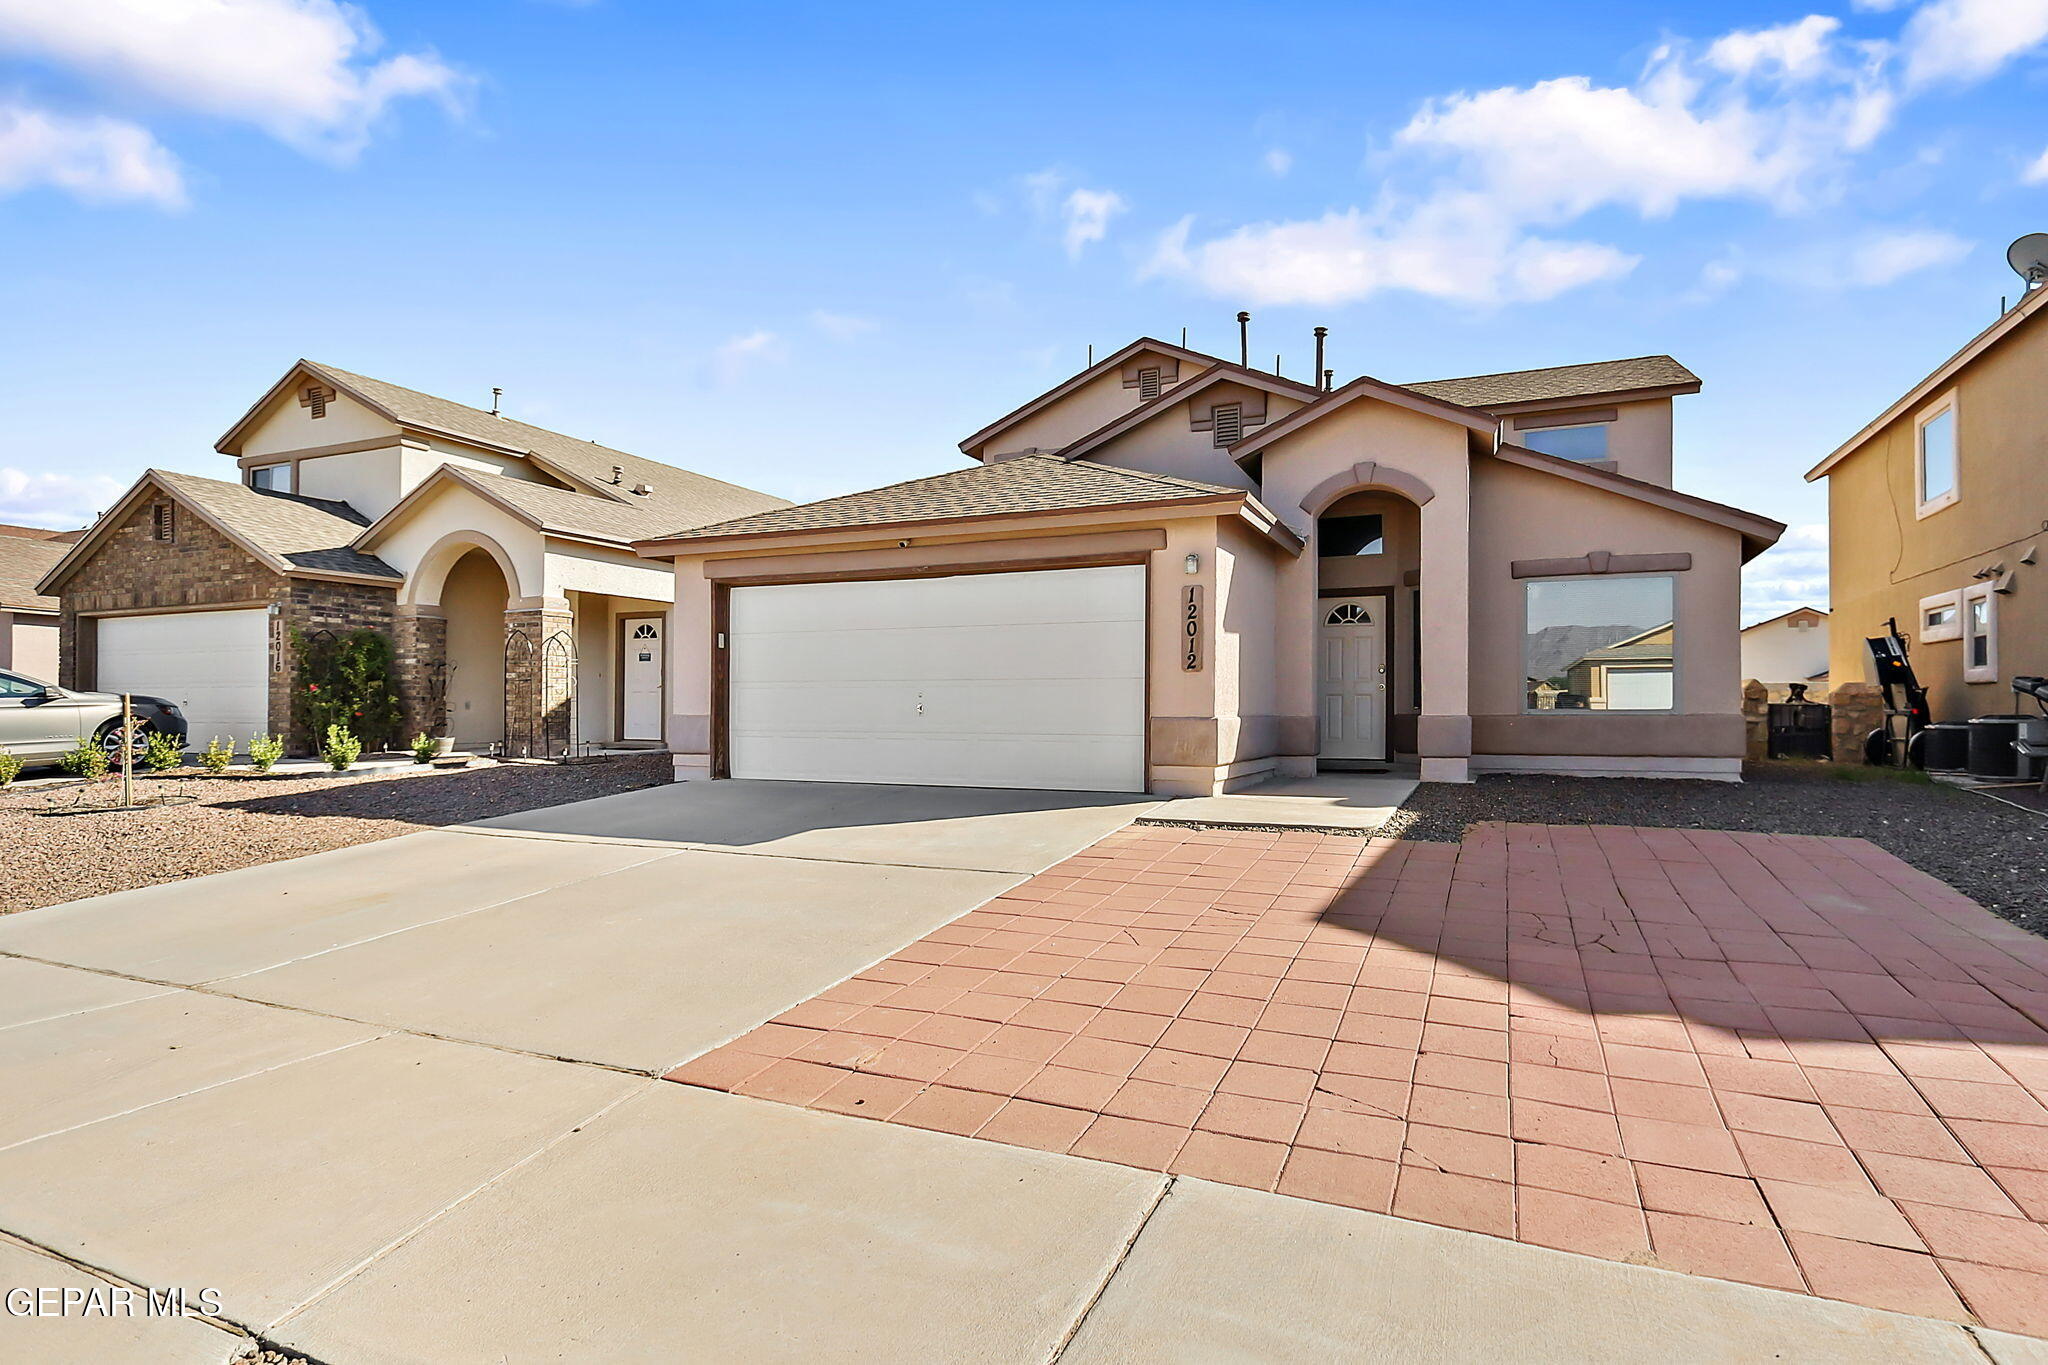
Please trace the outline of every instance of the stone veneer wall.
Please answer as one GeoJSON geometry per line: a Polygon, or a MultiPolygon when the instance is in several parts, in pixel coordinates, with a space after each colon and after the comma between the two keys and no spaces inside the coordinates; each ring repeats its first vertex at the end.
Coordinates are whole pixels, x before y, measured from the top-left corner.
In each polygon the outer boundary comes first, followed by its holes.
{"type": "Polygon", "coordinates": [[[506,658],[506,754],[516,757],[560,756],[568,753],[575,739],[574,700],[576,669],[573,614],[564,608],[508,610],[505,615],[508,639],[506,658]],[[516,635],[526,640],[528,648],[512,646],[509,638],[516,635]]]}
{"type": "Polygon", "coordinates": [[[406,739],[421,733],[438,736],[447,733],[447,621],[437,608],[424,608],[402,605],[395,608],[394,633],[402,703],[404,707],[406,739]]]}

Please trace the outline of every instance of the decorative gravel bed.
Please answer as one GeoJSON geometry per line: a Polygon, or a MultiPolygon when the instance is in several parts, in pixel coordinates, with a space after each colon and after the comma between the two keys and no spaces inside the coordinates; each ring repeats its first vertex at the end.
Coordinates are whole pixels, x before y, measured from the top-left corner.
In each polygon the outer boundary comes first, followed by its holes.
{"type": "Polygon", "coordinates": [[[1862,837],[1951,885],[2010,922],[2048,937],[2048,817],[1921,777],[1830,765],[1775,762],[1751,766],[1743,784],[1688,781],[1491,776],[1467,785],[1422,784],[1377,835],[1435,842],[1458,842],[1471,824],[1494,821],[1646,826],[1862,837]]]}
{"type": "MultiPolygon", "coordinates": [[[[655,751],[585,764],[495,764],[467,769],[340,777],[322,775],[212,778],[193,770],[137,782],[138,795],[174,794],[194,800],[147,810],[48,817],[37,812],[69,808],[79,795],[76,788],[0,793],[0,914],[259,864],[436,827],[659,785],[671,779],[669,754],[655,751]]],[[[97,800],[118,801],[118,788],[97,800]]]]}

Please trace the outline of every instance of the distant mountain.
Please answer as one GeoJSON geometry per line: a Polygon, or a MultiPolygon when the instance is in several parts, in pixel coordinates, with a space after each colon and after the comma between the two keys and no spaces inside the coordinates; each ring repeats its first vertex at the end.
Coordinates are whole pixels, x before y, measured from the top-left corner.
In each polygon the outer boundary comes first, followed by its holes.
{"type": "Polygon", "coordinates": [[[1639,625],[1607,625],[1593,626],[1561,625],[1542,628],[1530,635],[1526,653],[1528,676],[1538,679],[1560,678],[1570,665],[1588,653],[1643,632],[1647,627],[1639,625]]]}

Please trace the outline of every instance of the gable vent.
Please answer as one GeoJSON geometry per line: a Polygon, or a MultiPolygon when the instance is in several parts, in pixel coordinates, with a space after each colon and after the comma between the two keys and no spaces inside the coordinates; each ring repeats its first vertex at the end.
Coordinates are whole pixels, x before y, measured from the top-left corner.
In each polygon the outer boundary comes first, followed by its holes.
{"type": "Polygon", "coordinates": [[[1221,404],[1213,408],[1213,444],[1219,448],[1231,446],[1242,438],[1242,412],[1240,404],[1221,404]]]}
{"type": "Polygon", "coordinates": [[[170,542],[174,540],[175,530],[175,516],[173,503],[155,503],[152,508],[151,536],[155,541],[170,542]]]}
{"type": "Polygon", "coordinates": [[[1155,400],[1161,392],[1161,373],[1157,367],[1148,367],[1140,370],[1138,374],[1138,389],[1141,402],[1155,400]]]}
{"type": "Polygon", "coordinates": [[[328,403],[334,395],[334,391],[324,385],[314,384],[306,387],[299,396],[300,405],[308,408],[310,417],[316,419],[324,417],[328,403]]]}

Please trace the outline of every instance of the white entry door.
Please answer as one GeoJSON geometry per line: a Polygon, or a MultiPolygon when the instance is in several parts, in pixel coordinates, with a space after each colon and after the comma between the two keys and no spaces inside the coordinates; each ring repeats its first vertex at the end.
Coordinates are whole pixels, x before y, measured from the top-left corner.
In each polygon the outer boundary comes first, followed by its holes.
{"type": "Polygon", "coordinates": [[[662,618],[636,617],[621,621],[622,657],[620,670],[622,709],[619,738],[624,741],[659,741],[663,736],[663,680],[664,676],[663,623],[662,618]]]}
{"type": "Polygon", "coordinates": [[[1319,694],[1321,720],[1320,757],[1327,762],[1385,761],[1387,693],[1384,599],[1379,597],[1321,599],[1319,694]]]}
{"type": "Polygon", "coordinates": [[[734,588],[729,605],[728,767],[733,777],[929,785],[1133,791],[1144,790],[1145,570],[1130,566],[734,588]]]}
{"type": "Polygon", "coordinates": [[[216,736],[244,753],[253,734],[269,731],[269,615],[262,608],[153,614],[102,618],[96,626],[95,690],[158,696],[176,702],[188,720],[188,747],[201,750],[216,736]]]}

